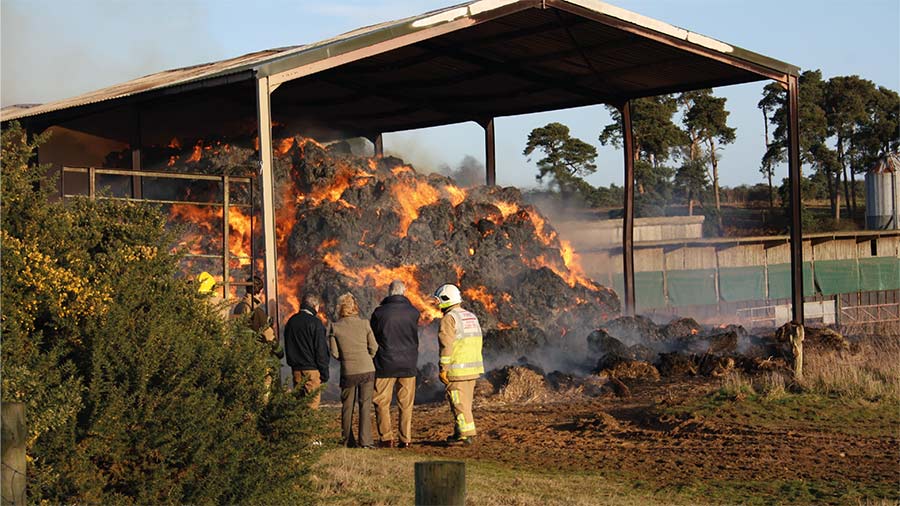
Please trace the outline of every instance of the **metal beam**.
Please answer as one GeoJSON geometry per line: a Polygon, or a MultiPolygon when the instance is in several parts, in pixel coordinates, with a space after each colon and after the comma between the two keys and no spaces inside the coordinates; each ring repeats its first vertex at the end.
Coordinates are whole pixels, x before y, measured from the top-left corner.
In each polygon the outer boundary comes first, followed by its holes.
{"type": "Polygon", "coordinates": [[[793,323],[802,326],[804,322],[803,299],[802,251],[801,204],[801,165],[799,151],[800,147],[799,134],[799,85],[797,76],[791,75],[788,79],[788,133],[789,137],[788,150],[789,154],[788,158],[791,201],[791,217],[790,240],[792,292],[792,311],[793,323]]]}
{"type": "Polygon", "coordinates": [[[272,319],[276,336],[279,335],[280,327],[277,292],[277,251],[274,191],[273,159],[270,86],[268,77],[259,77],[256,82],[257,102],[257,114],[259,138],[259,168],[261,177],[262,201],[262,219],[264,242],[264,259],[266,299],[266,305],[268,314],[272,319]]]}
{"type": "Polygon", "coordinates": [[[485,147],[486,161],[485,165],[486,171],[486,185],[491,186],[496,185],[496,158],[495,141],[494,118],[492,118],[484,124],[485,136],[485,147]]]}
{"type": "Polygon", "coordinates": [[[585,97],[595,97],[605,91],[578,84],[571,79],[563,79],[550,75],[543,71],[539,71],[529,68],[526,64],[497,60],[489,57],[484,54],[458,47],[437,44],[433,41],[427,41],[420,44],[429,50],[469,64],[476,64],[495,72],[505,74],[520,80],[557,88],[567,92],[585,97]]]}
{"type": "MultiPolygon", "coordinates": [[[[142,159],[141,112],[139,106],[135,105],[132,111],[134,123],[134,128],[130,142],[131,153],[132,157],[132,164],[131,169],[135,171],[142,171],[142,159]]],[[[132,198],[137,199],[142,199],[142,178],[138,175],[132,175],[132,198]]]]}
{"type": "Polygon", "coordinates": [[[377,157],[383,157],[384,153],[383,134],[379,133],[374,139],[373,143],[374,145],[374,155],[377,157]]]}
{"type": "Polygon", "coordinates": [[[624,204],[623,244],[624,309],[624,314],[632,317],[635,313],[634,268],[634,245],[633,241],[634,221],[634,169],[633,134],[630,101],[625,101],[620,108],[622,120],[624,156],[624,204]]]}

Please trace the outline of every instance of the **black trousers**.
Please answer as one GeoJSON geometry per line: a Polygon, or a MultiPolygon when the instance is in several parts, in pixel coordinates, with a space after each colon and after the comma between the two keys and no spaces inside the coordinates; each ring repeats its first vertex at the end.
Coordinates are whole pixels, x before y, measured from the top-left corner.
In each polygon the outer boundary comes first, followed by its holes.
{"type": "Polygon", "coordinates": [[[373,446],[372,425],[372,412],[374,384],[373,380],[341,389],[342,413],[341,423],[342,429],[342,441],[345,446],[373,446]],[[357,439],[355,439],[352,430],[352,421],[355,407],[358,403],[359,408],[358,413],[359,417],[357,439]]]}

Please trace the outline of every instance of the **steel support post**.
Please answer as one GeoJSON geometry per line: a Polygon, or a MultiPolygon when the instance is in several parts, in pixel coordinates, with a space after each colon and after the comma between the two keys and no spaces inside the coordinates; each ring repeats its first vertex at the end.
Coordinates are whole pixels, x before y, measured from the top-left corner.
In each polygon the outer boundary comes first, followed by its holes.
{"type": "Polygon", "coordinates": [[[496,159],[495,140],[494,119],[492,118],[484,124],[485,136],[485,151],[486,161],[485,165],[486,171],[486,185],[491,186],[496,185],[496,159]]]}
{"type": "Polygon", "coordinates": [[[801,213],[802,208],[801,183],[801,167],[799,151],[800,147],[799,136],[799,90],[798,77],[793,75],[788,77],[788,98],[789,102],[788,119],[788,130],[789,138],[788,153],[789,175],[791,198],[791,217],[790,240],[791,268],[792,294],[792,322],[800,326],[804,324],[803,301],[803,273],[801,213]]]}
{"type": "Polygon", "coordinates": [[[624,292],[624,315],[633,316],[635,312],[634,263],[633,233],[634,225],[634,163],[633,134],[630,101],[625,101],[621,108],[623,135],[624,159],[624,185],[623,251],[622,257],[623,261],[624,292]]]}
{"type": "MultiPolygon", "coordinates": [[[[142,156],[141,151],[142,147],[141,124],[141,113],[137,105],[133,110],[134,124],[134,129],[131,138],[130,145],[132,157],[132,165],[131,169],[135,171],[142,171],[142,156]]],[[[137,199],[142,199],[142,187],[141,176],[137,175],[132,175],[132,198],[137,199]]]]}
{"type": "Polygon", "coordinates": [[[279,335],[280,325],[277,299],[277,250],[274,191],[272,132],[270,101],[271,96],[268,77],[257,78],[257,112],[259,139],[259,168],[261,177],[262,203],[262,219],[264,242],[264,258],[266,301],[267,311],[272,320],[275,332],[279,335]]]}
{"type": "Polygon", "coordinates": [[[374,155],[377,157],[383,157],[384,153],[383,134],[378,134],[374,139],[373,143],[374,145],[374,155]]]}
{"type": "Polygon", "coordinates": [[[788,336],[791,346],[794,378],[798,380],[803,377],[803,342],[805,334],[804,325],[803,288],[803,272],[801,214],[802,210],[800,149],[799,136],[799,85],[797,76],[788,76],[788,83],[788,158],[791,201],[791,217],[790,240],[792,295],[792,321],[789,329],[788,336]]]}

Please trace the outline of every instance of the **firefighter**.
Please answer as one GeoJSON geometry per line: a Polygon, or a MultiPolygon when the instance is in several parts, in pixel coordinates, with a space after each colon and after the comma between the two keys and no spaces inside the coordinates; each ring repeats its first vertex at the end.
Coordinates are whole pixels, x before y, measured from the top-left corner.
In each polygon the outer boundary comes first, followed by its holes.
{"type": "Polygon", "coordinates": [[[256,274],[248,279],[249,284],[245,290],[245,295],[232,311],[232,318],[246,317],[249,313],[248,328],[255,336],[257,341],[265,345],[269,353],[269,370],[264,378],[264,401],[268,402],[272,382],[274,377],[278,376],[280,369],[280,361],[284,356],[284,350],[275,334],[271,319],[268,317],[261,299],[264,286],[262,278],[256,274]]]}
{"type": "Polygon", "coordinates": [[[459,288],[452,284],[444,284],[435,291],[434,296],[443,314],[439,327],[440,369],[439,379],[446,387],[446,391],[454,423],[454,434],[446,439],[450,443],[460,443],[471,445],[474,441],[476,429],[472,412],[472,405],[476,380],[484,373],[482,353],[482,331],[476,315],[461,308],[462,299],[459,288]]]}
{"type": "Polygon", "coordinates": [[[196,280],[198,289],[198,293],[205,295],[211,295],[216,285],[215,279],[208,271],[203,271],[197,276],[196,280]]]}

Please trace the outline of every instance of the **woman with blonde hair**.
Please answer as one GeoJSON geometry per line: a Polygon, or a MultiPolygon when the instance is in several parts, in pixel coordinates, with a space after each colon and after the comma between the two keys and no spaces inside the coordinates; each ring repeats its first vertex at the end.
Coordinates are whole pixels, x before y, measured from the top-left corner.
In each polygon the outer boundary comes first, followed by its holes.
{"type": "Polygon", "coordinates": [[[341,367],[340,383],[342,406],[342,441],[345,446],[373,447],[372,424],[372,412],[375,369],[373,359],[377,351],[378,346],[368,320],[360,318],[358,305],[353,295],[347,292],[337,299],[337,312],[338,320],[332,323],[329,329],[331,355],[340,361],[341,367]],[[354,440],[352,429],[352,421],[355,404],[359,406],[358,438],[354,440]]]}

